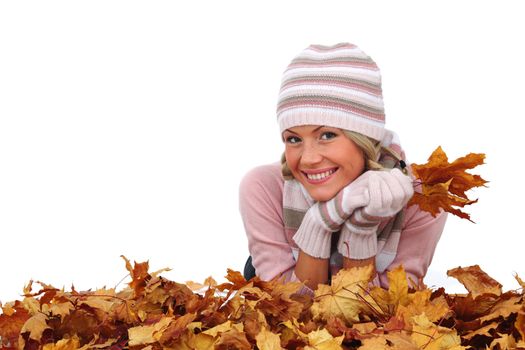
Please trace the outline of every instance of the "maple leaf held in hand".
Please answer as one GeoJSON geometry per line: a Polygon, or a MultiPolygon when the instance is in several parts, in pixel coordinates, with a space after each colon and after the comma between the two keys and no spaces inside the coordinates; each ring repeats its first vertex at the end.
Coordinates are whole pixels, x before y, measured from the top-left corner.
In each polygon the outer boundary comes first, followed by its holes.
{"type": "Polygon", "coordinates": [[[462,207],[475,203],[477,200],[470,200],[464,192],[476,187],[484,186],[487,182],[478,175],[473,175],[466,172],[466,170],[471,169],[479,165],[484,164],[485,154],[479,154],[471,153],[450,163],[446,154],[439,145],[429,158],[427,163],[421,165],[415,164],[411,164],[411,168],[414,175],[422,187],[421,193],[415,192],[408,205],[416,204],[423,210],[429,212],[435,217],[439,213],[440,208],[457,216],[471,221],[470,215],[454,207],[462,207]]]}

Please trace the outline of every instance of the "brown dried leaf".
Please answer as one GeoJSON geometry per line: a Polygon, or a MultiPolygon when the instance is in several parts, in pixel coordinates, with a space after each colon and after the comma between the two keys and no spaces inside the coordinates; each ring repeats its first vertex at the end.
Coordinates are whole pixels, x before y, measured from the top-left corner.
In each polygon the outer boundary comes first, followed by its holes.
{"type": "Polygon", "coordinates": [[[516,313],[520,311],[523,305],[522,302],[523,296],[514,295],[513,293],[507,292],[500,297],[495,304],[491,309],[489,314],[485,316],[478,318],[482,323],[486,321],[495,319],[499,317],[503,317],[505,318],[509,316],[513,313],[516,313]]]}
{"type": "Polygon", "coordinates": [[[230,282],[223,283],[217,286],[216,288],[221,291],[228,289],[231,291],[236,290],[238,290],[245,286],[249,283],[242,275],[240,272],[229,269],[227,269],[227,275],[225,276],[230,282]]]}
{"type": "Polygon", "coordinates": [[[497,328],[500,324],[496,322],[492,322],[492,323],[475,330],[462,335],[462,338],[468,340],[472,339],[474,336],[479,335],[483,335],[491,338],[491,334],[488,332],[490,331],[497,328]]]}
{"type": "Polygon", "coordinates": [[[215,349],[220,350],[228,350],[232,349],[245,350],[250,350],[252,347],[248,340],[247,341],[246,335],[242,330],[240,331],[235,328],[233,328],[221,334],[219,341],[215,344],[215,349]]]}
{"type": "Polygon", "coordinates": [[[42,288],[37,292],[31,292],[32,284],[27,285],[25,300],[5,304],[0,315],[0,348],[53,349],[139,349],[159,350],[163,348],[178,350],[203,349],[282,349],[328,349],[355,348],[360,345],[364,349],[463,349],[466,345],[476,349],[488,348],[525,347],[525,292],[521,290],[501,293],[501,287],[478,268],[457,270],[451,273],[459,276],[470,291],[469,295],[447,295],[442,288],[434,292],[423,286],[418,290],[409,289],[404,271],[400,267],[389,273],[390,289],[373,288],[368,290],[369,275],[362,270],[344,270],[334,277],[332,285],[319,287],[314,302],[310,296],[295,294],[300,284],[278,281],[262,281],[256,277],[247,283],[238,272],[229,271],[229,282],[222,285],[228,292],[226,296],[210,286],[203,295],[192,293],[187,286],[149,274],[144,263],[135,264],[135,268],[127,261],[136,284],[117,293],[111,289],[82,292],[75,291],[65,292],[39,282],[42,288]]]}
{"type": "Polygon", "coordinates": [[[13,344],[15,348],[18,342],[19,335],[23,327],[27,320],[31,317],[29,313],[26,309],[22,307],[20,302],[16,301],[15,303],[8,303],[2,307],[3,313],[4,314],[0,314],[0,348],[2,347],[2,343],[6,344],[7,343],[13,344]]]}
{"type": "Polygon", "coordinates": [[[187,330],[188,325],[196,319],[196,314],[187,314],[182,316],[171,322],[169,326],[163,331],[162,335],[159,339],[159,343],[164,346],[170,346],[174,345],[187,330]]]}
{"type": "Polygon", "coordinates": [[[47,316],[41,313],[37,313],[27,320],[22,328],[20,332],[21,334],[25,333],[29,333],[29,338],[40,342],[44,330],[51,328],[47,324],[47,316]]]}
{"type": "Polygon", "coordinates": [[[514,276],[516,280],[519,284],[522,289],[525,289],[525,282],[517,275],[519,274],[515,274],[514,276]]]}
{"type": "Polygon", "coordinates": [[[498,296],[501,295],[501,291],[502,285],[480,269],[479,265],[473,265],[465,268],[459,267],[447,271],[447,275],[456,278],[461,283],[462,283],[472,296],[474,298],[482,294],[493,294],[498,296]]]}

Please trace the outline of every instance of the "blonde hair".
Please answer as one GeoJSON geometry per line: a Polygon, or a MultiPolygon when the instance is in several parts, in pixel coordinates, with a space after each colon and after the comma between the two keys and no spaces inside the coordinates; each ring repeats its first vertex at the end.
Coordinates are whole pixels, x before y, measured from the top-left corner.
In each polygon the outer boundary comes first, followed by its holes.
{"type": "MultiPolygon", "coordinates": [[[[364,171],[371,170],[382,170],[389,167],[394,167],[398,162],[402,160],[401,156],[390,148],[381,146],[381,142],[356,132],[346,130],[342,130],[345,136],[356,144],[363,154],[365,167],[364,171]],[[388,156],[394,159],[394,162],[385,166],[378,161],[384,155],[388,156]]],[[[285,180],[290,180],[294,178],[291,171],[288,167],[284,151],[281,157],[281,169],[282,175],[285,180]]]]}

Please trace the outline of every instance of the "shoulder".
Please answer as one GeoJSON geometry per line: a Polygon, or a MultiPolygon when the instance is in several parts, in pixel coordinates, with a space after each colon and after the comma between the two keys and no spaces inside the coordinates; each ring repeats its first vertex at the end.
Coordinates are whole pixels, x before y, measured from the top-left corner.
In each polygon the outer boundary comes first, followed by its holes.
{"type": "Polygon", "coordinates": [[[241,196],[244,193],[249,193],[254,194],[260,191],[281,194],[281,196],[284,183],[281,173],[281,166],[279,162],[258,166],[247,172],[242,179],[240,185],[241,196]]]}
{"type": "Polygon", "coordinates": [[[265,165],[259,166],[247,172],[241,181],[239,189],[239,208],[245,222],[263,219],[266,226],[268,220],[275,220],[282,224],[282,206],[284,181],[281,174],[281,167],[279,163],[265,165]]]}

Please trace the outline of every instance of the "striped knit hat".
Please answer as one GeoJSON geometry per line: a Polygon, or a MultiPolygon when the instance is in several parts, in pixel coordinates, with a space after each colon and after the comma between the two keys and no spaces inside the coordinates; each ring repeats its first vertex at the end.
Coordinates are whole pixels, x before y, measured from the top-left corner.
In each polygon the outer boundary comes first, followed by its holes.
{"type": "Polygon", "coordinates": [[[380,73],[379,69],[373,60],[355,45],[348,43],[340,43],[332,46],[311,45],[295,57],[284,72],[279,97],[277,109],[277,117],[281,133],[286,129],[302,125],[324,125],[354,131],[365,135],[377,140],[382,140],[386,132],[380,73]]]}

